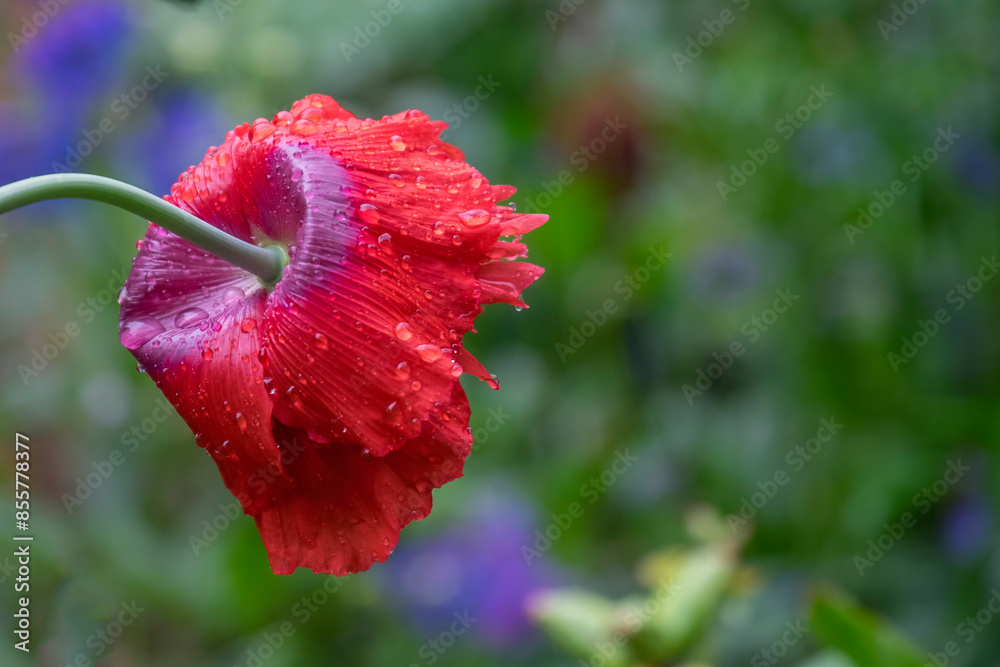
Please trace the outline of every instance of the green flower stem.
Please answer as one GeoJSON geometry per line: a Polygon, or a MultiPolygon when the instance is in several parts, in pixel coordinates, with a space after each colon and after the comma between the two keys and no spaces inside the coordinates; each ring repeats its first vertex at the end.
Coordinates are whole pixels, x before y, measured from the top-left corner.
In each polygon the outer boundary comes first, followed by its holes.
{"type": "Polygon", "coordinates": [[[104,202],[138,215],[172,232],[221,259],[255,274],[266,284],[274,284],[280,279],[282,271],[288,260],[283,250],[278,247],[260,247],[236,238],[156,196],[130,185],[104,177],[81,174],[56,174],[30,178],[0,187],[0,214],[40,201],[63,198],[73,198],[104,202]]]}

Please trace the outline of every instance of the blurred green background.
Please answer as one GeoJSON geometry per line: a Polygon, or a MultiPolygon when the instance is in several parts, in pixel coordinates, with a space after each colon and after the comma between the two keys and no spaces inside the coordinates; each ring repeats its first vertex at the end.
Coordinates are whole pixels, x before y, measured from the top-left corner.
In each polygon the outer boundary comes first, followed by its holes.
{"type": "MultiPolygon", "coordinates": [[[[477,446],[463,478],[436,492],[432,516],[407,528],[390,561],[341,580],[305,572],[272,576],[252,519],[239,517],[215,467],[118,340],[116,295],[144,226],[126,214],[86,202],[51,203],[5,216],[0,229],[0,498],[13,498],[14,431],[32,436],[32,655],[13,650],[12,542],[1,548],[0,665],[392,665],[997,665],[1000,647],[1000,542],[997,537],[1000,344],[998,92],[1000,5],[984,0],[961,2],[550,0],[205,1],[7,0],[0,11],[0,182],[63,169],[114,176],[159,193],[238,123],[272,115],[308,93],[325,93],[362,118],[418,108],[451,124],[444,136],[493,182],[514,184],[518,210],[549,213],[551,222],[528,236],[530,259],[548,272],[526,295],[530,310],[490,307],[466,344],[500,379],[500,392],[467,380],[477,446]]],[[[6,535],[14,534],[12,505],[1,510],[6,535]]]]}

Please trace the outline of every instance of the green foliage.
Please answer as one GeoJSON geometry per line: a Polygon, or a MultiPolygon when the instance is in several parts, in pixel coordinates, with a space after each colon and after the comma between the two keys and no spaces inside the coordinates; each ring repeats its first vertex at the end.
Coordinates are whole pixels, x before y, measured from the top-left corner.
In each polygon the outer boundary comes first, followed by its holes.
{"type": "Polygon", "coordinates": [[[813,602],[812,621],[817,632],[827,644],[843,652],[859,667],[921,667],[926,663],[918,649],[897,630],[841,593],[829,590],[818,592],[813,602]]]}

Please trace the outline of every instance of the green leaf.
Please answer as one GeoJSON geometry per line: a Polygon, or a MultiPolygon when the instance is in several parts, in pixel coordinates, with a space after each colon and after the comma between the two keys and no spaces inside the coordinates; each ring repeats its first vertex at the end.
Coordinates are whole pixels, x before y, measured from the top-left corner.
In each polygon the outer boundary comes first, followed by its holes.
{"type": "Polygon", "coordinates": [[[634,640],[644,657],[654,661],[662,661],[679,655],[701,637],[708,622],[723,598],[737,566],[734,550],[724,545],[712,545],[686,551],[681,558],[678,553],[664,554],[661,566],[647,565],[646,570],[660,570],[660,585],[656,586],[646,608],[649,612],[634,640]]]}
{"type": "Polygon", "coordinates": [[[812,608],[812,623],[819,637],[830,646],[843,652],[859,667],[923,667],[924,661],[921,651],[896,629],[840,592],[826,589],[820,591],[815,597],[812,608]]]}
{"type": "Polygon", "coordinates": [[[543,592],[534,598],[531,605],[532,614],[546,632],[557,642],[572,653],[589,661],[593,658],[606,667],[629,667],[635,664],[632,654],[625,642],[624,634],[613,629],[613,617],[617,605],[602,597],[580,590],[567,589],[543,592]]]}
{"type": "Polygon", "coordinates": [[[848,658],[842,653],[835,650],[828,650],[810,657],[801,662],[797,663],[796,667],[858,667],[855,663],[848,658]]]}

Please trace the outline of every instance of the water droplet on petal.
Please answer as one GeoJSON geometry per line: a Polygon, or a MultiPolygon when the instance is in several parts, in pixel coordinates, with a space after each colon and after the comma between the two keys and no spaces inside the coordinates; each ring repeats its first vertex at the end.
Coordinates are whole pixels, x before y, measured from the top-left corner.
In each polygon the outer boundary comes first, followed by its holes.
{"type": "Polygon", "coordinates": [[[237,424],[241,431],[245,431],[247,428],[247,422],[245,417],[241,412],[237,412],[235,416],[235,420],[237,424]]]}
{"type": "Polygon", "coordinates": [[[398,364],[395,370],[395,374],[398,379],[402,380],[406,380],[409,376],[410,372],[410,368],[407,362],[403,361],[398,364]]]}
{"type": "Polygon", "coordinates": [[[179,328],[190,328],[204,323],[208,318],[208,313],[204,310],[200,308],[190,308],[178,314],[175,319],[175,326],[179,328]]]}
{"type": "Polygon", "coordinates": [[[391,136],[390,146],[393,150],[398,151],[404,151],[407,147],[406,143],[402,137],[398,135],[391,136]]]}
{"type": "Polygon", "coordinates": [[[491,215],[487,211],[480,209],[474,209],[459,214],[459,217],[466,226],[473,227],[482,226],[490,221],[491,215]]]}
{"type": "Polygon", "coordinates": [[[426,362],[431,363],[439,359],[442,355],[442,350],[438,346],[429,344],[418,345],[416,349],[421,358],[426,362]]]}
{"type": "Polygon", "coordinates": [[[398,402],[393,402],[387,406],[385,413],[385,417],[388,423],[392,424],[396,424],[400,423],[402,416],[402,411],[398,402]]]}
{"type": "Polygon", "coordinates": [[[411,328],[409,324],[404,322],[399,322],[395,327],[395,333],[398,338],[404,341],[409,340],[412,336],[412,332],[411,328]]]}
{"type": "Polygon", "coordinates": [[[207,361],[212,359],[213,355],[213,350],[207,347],[202,350],[202,358],[207,361]]]}
{"type": "Polygon", "coordinates": [[[328,347],[328,339],[324,334],[320,333],[316,333],[314,339],[316,347],[321,350],[326,350],[328,347]]]}
{"type": "Polygon", "coordinates": [[[361,205],[358,210],[359,211],[358,216],[363,222],[370,224],[374,224],[378,222],[380,218],[380,214],[378,210],[374,205],[366,203],[361,205]]]}
{"type": "Polygon", "coordinates": [[[158,335],[165,331],[164,326],[157,320],[151,317],[145,316],[141,316],[127,322],[121,331],[120,339],[122,343],[127,349],[134,350],[145,344],[158,335]]]}
{"type": "Polygon", "coordinates": [[[294,406],[298,408],[302,407],[301,390],[297,386],[291,385],[285,392],[286,399],[294,406]]]}
{"type": "Polygon", "coordinates": [[[265,119],[259,119],[253,123],[251,141],[255,143],[259,142],[274,134],[277,130],[277,128],[265,119]]]}
{"type": "Polygon", "coordinates": [[[400,175],[395,173],[389,175],[389,181],[395,186],[400,188],[404,187],[405,183],[400,175]]]}
{"type": "Polygon", "coordinates": [[[306,119],[301,119],[294,122],[291,127],[290,132],[293,134],[304,136],[315,134],[317,130],[316,124],[306,119]]]}
{"type": "Polygon", "coordinates": [[[255,328],[257,323],[255,319],[251,318],[245,318],[241,324],[241,330],[244,332],[250,332],[255,328]]]}
{"type": "Polygon", "coordinates": [[[450,370],[452,376],[457,377],[461,376],[463,372],[462,366],[456,363],[457,364],[453,364],[450,370]]]}
{"type": "Polygon", "coordinates": [[[222,300],[225,305],[230,305],[245,297],[244,291],[238,287],[229,287],[222,294],[222,300]]]}

